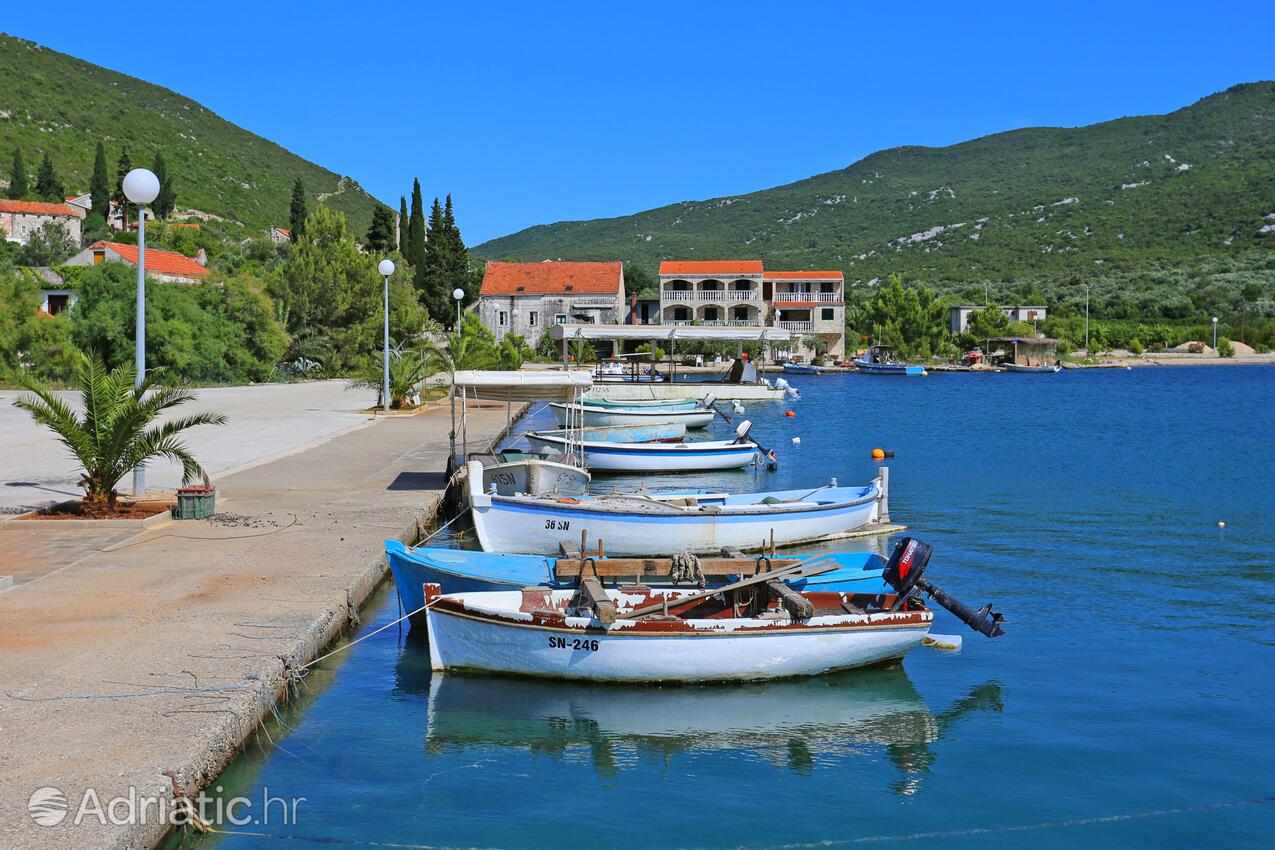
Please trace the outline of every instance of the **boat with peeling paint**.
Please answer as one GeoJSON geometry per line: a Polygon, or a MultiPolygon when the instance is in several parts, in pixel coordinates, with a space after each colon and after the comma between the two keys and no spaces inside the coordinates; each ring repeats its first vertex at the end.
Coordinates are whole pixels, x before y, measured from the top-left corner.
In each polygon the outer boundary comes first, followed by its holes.
{"type": "Polygon", "coordinates": [[[559,426],[566,428],[583,426],[590,427],[629,425],[673,424],[691,428],[706,428],[718,414],[716,410],[698,403],[692,407],[632,406],[613,407],[599,406],[589,403],[563,403],[555,402],[548,405],[559,426]]]}
{"type": "Polygon", "coordinates": [[[431,668],[437,671],[466,671],[601,682],[730,682],[808,676],[897,660],[921,644],[930,629],[934,615],[917,601],[907,600],[899,610],[889,610],[897,598],[892,594],[875,596],[830,592],[790,592],[807,607],[808,616],[790,613],[766,585],[729,590],[707,597],[691,589],[636,587],[603,591],[616,617],[605,624],[597,612],[578,606],[577,591],[541,589],[442,595],[434,584],[426,589],[431,668]]]}

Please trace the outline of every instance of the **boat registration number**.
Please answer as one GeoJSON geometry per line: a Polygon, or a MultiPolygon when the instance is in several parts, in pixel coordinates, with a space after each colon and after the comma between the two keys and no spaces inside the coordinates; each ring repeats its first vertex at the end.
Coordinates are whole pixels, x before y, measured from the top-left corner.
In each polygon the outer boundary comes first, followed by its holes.
{"type": "Polygon", "coordinates": [[[570,520],[555,520],[551,519],[546,521],[544,528],[550,530],[569,530],[570,526],[570,520]]]}
{"type": "Polygon", "coordinates": [[[550,636],[548,639],[549,648],[562,649],[569,649],[575,651],[580,651],[595,652],[599,650],[600,644],[598,640],[594,639],[570,638],[554,636],[550,636]]]}

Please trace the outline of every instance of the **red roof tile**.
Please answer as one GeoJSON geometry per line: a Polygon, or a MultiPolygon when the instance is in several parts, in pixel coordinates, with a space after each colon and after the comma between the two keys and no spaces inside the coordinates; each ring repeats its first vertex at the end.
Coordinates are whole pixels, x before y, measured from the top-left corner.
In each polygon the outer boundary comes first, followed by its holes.
{"type": "Polygon", "coordinates": [[[844,276],[842,271],[823,270],[825,271],[766,271],[763,277],[768,280],[825,280],[832,279],[843,280],[844,276]]]}
{"type": "Polygon", "coordinates": [[[64,203],[53,203],[0,199],[0,212],[72,217],[79,217],[79,212],[64,203]]]}
{"type": "Polygon", "coordinates": [[[570,294],[613,295],[621,292],[622,264],[618,262],[547,262],[521,263],[488,261],[480,295],[561,295],[570,294]]]}
{"type": "MultiPolygon", "coordinates": [[[[176,252],[153,249],[146,249],[145,259],[147,271],[152,273],[201,279],[209,276],[209,271],[191,258],[176,252]]],[[[137,264],[138,249],[136,245],[100,241],[92,244],[89,248],[106,248],[133,265],[137,264]]]]}
{"type": "Polygon", "coordinates": [[[659,275],[721,275],[725,276],[734,275],[754,275],[763,273],[763,265],[761,260],[732,260],[728,261],[665,261],[660,264],[659,275]]]}

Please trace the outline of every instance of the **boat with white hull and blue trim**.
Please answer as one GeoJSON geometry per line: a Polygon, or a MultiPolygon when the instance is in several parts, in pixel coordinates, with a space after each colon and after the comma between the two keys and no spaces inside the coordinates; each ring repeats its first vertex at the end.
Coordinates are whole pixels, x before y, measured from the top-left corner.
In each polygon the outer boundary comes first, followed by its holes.
{"type": "Polygon", "coordinates": [[[928,374],[924,366],[904,363],[895,359],[887,346],[875,345],[869,348],[866,353],[852,360],[855,367],[861,374],[878,375],[924,376],[928,374]]]}
{"type": "Polygon", "coordinates": [[[534,449],[541,448],[572,454],[581,458],[584,467],[592,471],[669,473],[737,469],[751,464],[756,456],[758,446],[745,436],[731,440],[684,442],[614,442],[571,439],[568,435],[530,432],[524,436],[534,449]]]}
{"type": "Polygon", "coordinates": [[[657,407],[606,407],[589,404],[569,404],[556,402],[548,405],[560,427],[593,427],[629,425],[676,424],[689,428],[706,428],[718,414],[716,410],[700,406],[672,408],[657,407]]]}
{"type": "Polygon", "coordinates": [[[476,492],[473,483],[482,477],[469,476],[471,515],[479,543],[485,551],[536,554],[556,553],[561,542],[586,532],[590,538],[603,538],[610,554],[646,555],[655,552],[716,552],[727,546],[749,551],[768,544],[784,546],[842,536],[888,520],[888,476],[883,475],[863,487],[840,487],[833,483],[812,489],[737,494],[693,492],[615,494],[574,497],[535,496],[522,494],[510,496],[476,492]]]}

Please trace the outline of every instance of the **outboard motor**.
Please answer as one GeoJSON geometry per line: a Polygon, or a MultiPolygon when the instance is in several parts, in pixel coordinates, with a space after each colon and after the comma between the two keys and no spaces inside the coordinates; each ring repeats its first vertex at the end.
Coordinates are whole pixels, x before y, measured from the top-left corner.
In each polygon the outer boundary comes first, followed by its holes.
{"type": "Polygon", "coordinates": [[[749,431],[751,430],[752,424],[750,420],[743,420],[734,430],[736,437],[734,442],[739,443],[752,442],[748,438],[749,431]]]}
{"type": "Polygon", "coordinates": [[[714,393],[709,393],[703,398],[702,403],[703,407],[708,408],[714,408],[716,397],[714,393]]]}
{"type": "Polygon", "coordinates": [[[898,541],[882,577],[899,595],[891,610],[898,610],[917,590],[926,593],[936,602],[976,631],[990,638],[1005,634],[1001,626],[1003,615],[993,611],[991,602],[976,611],[957,600],[924,578],[924,572],[932,554],[932,546],[909,536],[898,541]]]}

